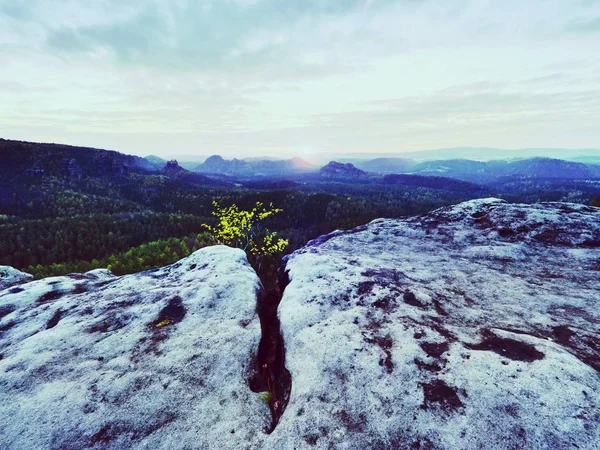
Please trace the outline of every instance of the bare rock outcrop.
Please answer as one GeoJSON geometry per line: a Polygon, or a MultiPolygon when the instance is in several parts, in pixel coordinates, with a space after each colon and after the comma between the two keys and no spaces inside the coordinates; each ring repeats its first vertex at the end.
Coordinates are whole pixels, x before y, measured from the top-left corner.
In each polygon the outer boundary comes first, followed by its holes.
{"type": "Polygon", "coordinates": [[[249,391],[247,382],[261,335],[259,321],[255,309],[260,283],[242,251],[220,246],[200,250],[172,266],[128,276],[116,277],[106,270],[45,279],[0,291],[0,449],[150,448],[155,449],[191,448],[257,448],[266,435],[262,430],[270,424],[269,408],[256,393],[249,391]]]}
{"type": "Polygon", "coordinates": [[[467,202],[404,220],[379,220],[347,232],[338,232],[319,238],[289,257],[285,269],[290,278],[278,311],[286,347],[286,363],[293,381],[289,405],[269,443],[275,448],[315,448],[365,449],[402,448],[427,449],[600,448],[600,209],[572,204],[513,205],[494,198],[467,202]]]}
{"type": "Polygon", "coordinates": [[[356,229],[324,235],[287,257],[282,275],[285,286],[278,317],[263,314],[267,297],[242,251],[219,246],[202,249],[172,266],[118,278],[105,269],[35,281],[25,274],[5,267],[0,290],[0,448],[21,449],[145,449],[427,449],[600,448],[600,209],[572,204],[517,205],[484,198],[440,209],[422,216],[399,220],[379,219],[356,229]],[[251,388],[274,357],[285,359],[284,373],[291,375],[276,423],[268,406],[251,388]],[[285,355],[260,354],[259,349],[280,348],[279,329],[283,332],[285,355]],[[263,338],[256,305],[263,321],[263,338]]]}
{"type": "Polygon", "coordinates": [[[27,273],[22,272],[12,267],[8,266],[0,266],[0,291],[16,285],[22,284],[31,281],[33,278],[33,276],[27,273]]]}

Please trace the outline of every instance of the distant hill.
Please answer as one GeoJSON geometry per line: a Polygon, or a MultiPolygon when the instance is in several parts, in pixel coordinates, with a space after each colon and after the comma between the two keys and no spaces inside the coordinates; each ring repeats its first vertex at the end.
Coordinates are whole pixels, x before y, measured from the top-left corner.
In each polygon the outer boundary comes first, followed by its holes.
{"type": "Polygon", "coordinates": [[[315,166],[302,158],[298,157],[294,157],[288,160],[288,161],[295,169],[300,170],[305,170],[309,171],[315,169],[315,166]]]}
{"type": "Polygon", "coordinates": [[[367,172],[357,168],[352,164],[348,163],[344,164],[336,161],[331,161],[319,170],[319,174],[324,176],[335,177],[339,178],[340,177],[344,178],[355,177],[363,177],[367,175],[367,172]]]}
{"type": "Polygon", "coordinates": [[[530,159],[535,158],[546,158],[585,162],[585,158],[600,159],[600,148],[531,148],[509,149],[490,147],[454,147],[416,151],[379,153],[375,152],[346,154],[342,156],[333,154],[323,155],[324,158],[336,159],[343,162],[349,162],[359,166],[360,162],[374,159],[389,159],[393,158],[410,159],[419,162],[441,160],[467,159],[480,161],[530,159]]]}
{"type": "Polygon", "coordinates": [[[412,168],[411,173],[430,176],[434,175],[454,178],[469,181],[483,183],[491,182],[504,177],[523,178],[556,179],[587,179],[600,177],[600,166],[587,165],[582,163],[546,158],[533,158],[524,160],[508,161],[494,161],[484,162],[468,160],[452,160],[430,161],[419,164],[412,168]]]}
{"type": "Polygon", "coordinates": [[[510,161],[504,164],[500,162],[490,161],[488,164],[492,171],[504,172],[504,176],[517,176],[547,178],[566,179],[583,179],[596,177],[600,174],[594,168],[582,163],[546,158],[532,158],[532,159],[516,161],[510,161]]]}
{"type": "Polygon", "coordinates": [[[155,170],[155,166],[144,158],[124,154],[114,151],[57,144],[38,143],[0,139],[0,178],[6,181],[14,178],[48,176],[77,178],[86,177],[107,177],[111,178],[124,176],[133,173],[148,173],[155,170]]]}
{"type": "Polygon", "coordinates": [[[167,162],[168,161],[164,159],[154,155],[149,155],[144,157],[145,160],[149,163],[157,170],[164,168],[167,162]]]}
{"type": "Polygon", "coordinates": [[[66,214],[71,211],[100,213],[118,211],[139,211],[151,208],[161,211],[170,211],[176,208],[174,202],[188,195],[195,196],[200,189],[232,186],[229,183],[185,170],[175,161],[166,163],[157,170],[157,159],[150,160],[113,151],[85,147],[16,141],[0,139],[0,213],[25,217],[45,217],[66,214]]]}
{"type": "Polygon", "coordinates": [[[250,164],[245,161],[237,159],[230,160],[226,160],[219,155],[213,155],[208,158],[202,163],[198,165],[194,168],[194,171],[202,173],[227,175],[238,174],[248,174],[250,171],[250,164]]]}
{"type": "Polygon", "coordinates": [[[445,177],[398,174],[390,174],[384,176],[382,180],[383,184],[397,185],[414,186],[432,189],[438,189],[468,194],[474,196],[478,196],[491,195],[493,191],[488,187],[469,182],[445,177]]]}
{"type": "Polygon", "coordinates": [[[428,160],[451,159],[468,159],[484,161],[515,159],[548,158],[553,159],[570,160],[573,158],[591,156],[600,157],[600,149],[584,148],[585,149],[545,148],[535,148],[505,149],[489,147],[457,147],[450,148],[411,152],[401,155],[404,157],[411,158],[422,161],[428,160]]]}
{"type": "Polygon", "coordinates": [[[568,159],[571,161],[580,162],[586,164],[600,165],[600,155],[598,156],[581,156],[568,159]]]}
{"type": "Polygon", "coordinates": [[[358,168],[368,172],[387,174],[394,173],[403,173],[410,170],[416,163],[415,161],[411,159],[391,157],[389,158],[377,158],[370,160],[358,161],[353,164],[358,168]]]}
{"type": "Polygon", "coordinates": [[[208,158],[202,164],[195,166],[194,171],[206,174],[215,174],[231,176],[248,177],[275,177],[310,172],[315,170],[314,166],[308,162],[300,158],[294,158],[286,160],[278,160],[264,159],[256,160],[252,159],[248,160],[243,160],[237,159],[227,160],[219,155],[213,155],[208,158]]]}
{"type": "Polygon", "coordinates": [[[411,168],[410,173],[427,176],[442,176],[471,181],[476,179],[476,181],[485,179],[488,175],[487,170],[487,163],[483,162],[464,159],[457,159],[455,160],[450,160],[430,161],[419,164],[411,168]]]}
{"type": "Polygon", "coordinates": [[[549,158],[536,158],[482,161],[470,159],[443,159],[420,162],[404,158],[377,158],[369,160],[358,160],[352,164],[360,169],[373,173],[388,174],[408,173],[429,176],[442,176],[480,183],[492,182],[502,177],[523,177],[562,179],[581,179],[596,178],[600,176],[600,165],[593,163],[597,160],[593,157],[582,157],[580,162],[549,158]]]}

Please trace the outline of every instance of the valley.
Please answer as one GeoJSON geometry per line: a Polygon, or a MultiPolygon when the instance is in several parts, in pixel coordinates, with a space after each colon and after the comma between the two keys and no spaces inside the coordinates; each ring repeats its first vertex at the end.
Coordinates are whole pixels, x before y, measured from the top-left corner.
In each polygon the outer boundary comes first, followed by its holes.
{"type": "MultiPolygon", "coordinates": [[[[568,201],[583,204],[600,204],[600,165],[545,158],[504,161],[436,160],[417,163],[413,160],[390,158],[351,163],[331,162],[320,167],[298,158],[286,160],[228,160],[214,155],[191,171],[174,162],[154,157],[142,158],[105,150],[59,145],[0,140],[0,265],[12,266],[40,277],[109,267],[119,274],[131,273],[171,263],[210,243],[201,224],[213,224],[213,201],[248,208],[258,201],[272,203],[284,211],[269,221],[269,226],[291,242],[285,253],[292,252],[314,238],[337,229],[348,229],[381,217],[397,218],[426,213],[438,207],[476,198],[493,196],[512,202],[568,201]]],[[[282,254],[269,264],[276,267],[282,254]]]]}

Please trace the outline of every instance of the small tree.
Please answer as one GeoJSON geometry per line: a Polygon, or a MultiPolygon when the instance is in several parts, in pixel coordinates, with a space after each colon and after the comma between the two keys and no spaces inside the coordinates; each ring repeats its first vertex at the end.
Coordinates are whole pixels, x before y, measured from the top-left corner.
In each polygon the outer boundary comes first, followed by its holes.
{"type": "Polygon", "coordinates": [[[257,202],[255,206],[249,211],[239,209],[235,204],[228,207],[220,207],[217,201],[212,201],[215,209],[212,213],[219,221],[214,227],[204,224],[210,233],[214,242],[221,244],[243,249],[253,261],[257,262],[259,267],[262,260],[266,257],[274,255],[285,250],[289,243],[288,239],[277,238],[277,233],[264,228],[264,221],[274,215],[280,213],[283,209],[275,208],[271,202],[267,208],[262,202],[257,202]]]}

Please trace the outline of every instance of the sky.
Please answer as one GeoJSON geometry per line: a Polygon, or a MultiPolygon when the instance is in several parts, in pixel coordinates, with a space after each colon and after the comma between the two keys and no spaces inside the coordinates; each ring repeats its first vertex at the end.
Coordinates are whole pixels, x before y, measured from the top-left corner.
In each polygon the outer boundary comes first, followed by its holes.
{"type": "Polygon", "coordinates": [[[532,147],[600,147],[600,0],[204,0],[198,1],[174,0],[0,0],[0,138],[52,142],[112,149],[132,154],[168,156],[221,154],[226,157],[268,156],[313,158],[320,154],[391,153],[460,146],[517,148],[532,147]]]}

